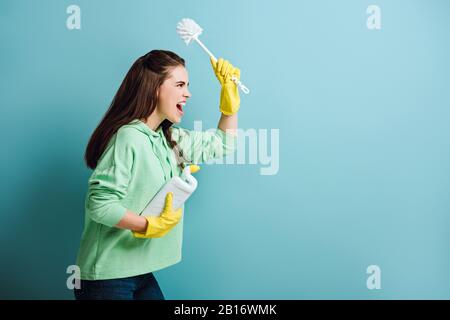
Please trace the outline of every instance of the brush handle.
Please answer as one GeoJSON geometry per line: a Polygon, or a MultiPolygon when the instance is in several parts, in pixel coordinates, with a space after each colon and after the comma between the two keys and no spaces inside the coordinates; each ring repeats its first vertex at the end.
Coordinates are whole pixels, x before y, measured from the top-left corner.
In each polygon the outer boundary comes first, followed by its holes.
{"type": "MultiPolygon", "coordinates": [[[[250,90],[240,81],[235,77],[234,76],[230,79],[246,94],[250,94],[250,90]]],[[[214,61],[217,61],[217,59],[207,48],[197,37],[194,37],[194,39],[205,51],[214,61]]]]}
{"type": "Polygon", "coordinates": [[[250,90],[240,81],[234,76],[233,75],[231,79],[245,94],[249,94],[250,92],[250,90]]]}

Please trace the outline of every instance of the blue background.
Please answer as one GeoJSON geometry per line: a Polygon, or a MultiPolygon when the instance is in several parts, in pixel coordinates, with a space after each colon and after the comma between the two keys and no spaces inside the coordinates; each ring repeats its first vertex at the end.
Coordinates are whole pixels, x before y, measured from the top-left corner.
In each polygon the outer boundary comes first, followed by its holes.
{"type": "Polygon", "coordinates": [[[202,120],[204,129],[215,127],[220,115],[218,111],[219,88],[206,55],[196,44],[187,47],[175,33],[176,23],[183,17],[193,18],[206,30],[200,38],[217,57],[223,56],[242,69],[241,79],[252,91],[249,96],[241,95],[240,129],[280,129],[280,167],[277,175],[260,176],[260,164],[204,166],[197,176],[201,185],[186,207],[183,262],[155,273],[167,299],[446,299],[450,297],[450,210],[450,59],[450,1],[286,1],[229,0],[225,1],[28,1],[0,1],[0,34],[2,46],[0,63],[1,113],[1,200],[0,231],[1,246],[0,299],[72,299],[72,292],[66,288],[66,267],[74,264],[83,225],[83,204],[90,171],[82,163],[86,142],[110,103],[129,67],[138,57],[153,49],[173,50],[186,59],[193,95],[181,125],[192,130],[194,120],[202,120]],[[67,7],[73,3],[81,7],[81,30],[66,29],[67,7]],[[368,30],[366,8],[373,3],[381,8],[381,30],[368,30]],[[368,290],[366,268],[373,263],[381,268],[381,290],[368,290]]]}

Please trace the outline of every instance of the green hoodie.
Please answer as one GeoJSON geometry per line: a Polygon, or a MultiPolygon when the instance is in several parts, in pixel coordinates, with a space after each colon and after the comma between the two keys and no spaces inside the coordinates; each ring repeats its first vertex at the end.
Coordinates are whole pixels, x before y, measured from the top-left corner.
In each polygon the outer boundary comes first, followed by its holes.
{"type": "MultiPolygon", "coordinates": [[[[168,233],[164,237],[149,239],[135,238],[130,230],[114,227],[122,218],[127,210],[140,214],[151,199],[165,183],[173,177],[181,174],[174,152],[168,144],[161,128],[154,131],[141,121],[135,120],[129,124],[121,127],[112,138],[89,179],[85,205],[85,222],[76,264],[81,268],[81,279],[86,280],[110,279],[128,277],[152,272],[169,266],[181,261],[182,251],[183,219],[168,233]]],[[[172,125],[172,138],[183,152],[184,158],[190,162],[196,164],[234,152],[236,147],[236,138],[217,128],[214,132],[208,131],[203,132],[186,130],[172,125]]]]}

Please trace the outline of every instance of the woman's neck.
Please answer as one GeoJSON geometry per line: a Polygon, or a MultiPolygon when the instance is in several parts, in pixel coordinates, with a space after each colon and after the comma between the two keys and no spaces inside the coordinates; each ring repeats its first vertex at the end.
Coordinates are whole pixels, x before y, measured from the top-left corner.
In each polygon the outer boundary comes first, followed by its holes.
{"type": "Polygon", "coordinates": [[[151,130],[156,131],[160,125],[162,123],[163,119],[161,119],[155,110],[147,119],[143,120],[143,121],[151,130]]]}

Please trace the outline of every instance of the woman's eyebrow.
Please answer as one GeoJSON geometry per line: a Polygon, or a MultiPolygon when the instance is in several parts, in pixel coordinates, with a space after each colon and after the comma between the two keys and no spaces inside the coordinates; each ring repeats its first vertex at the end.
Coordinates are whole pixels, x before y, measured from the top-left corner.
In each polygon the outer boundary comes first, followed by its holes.
{"type": "MultiPolygon", "coordinates": [[[[177,81],[176,84],[179,84],[180,83],[184,85],[185,84],[187,83],[183,81],[177,81]]],[[[189,81],[187,85],[189,86],[189,81]]]]}

